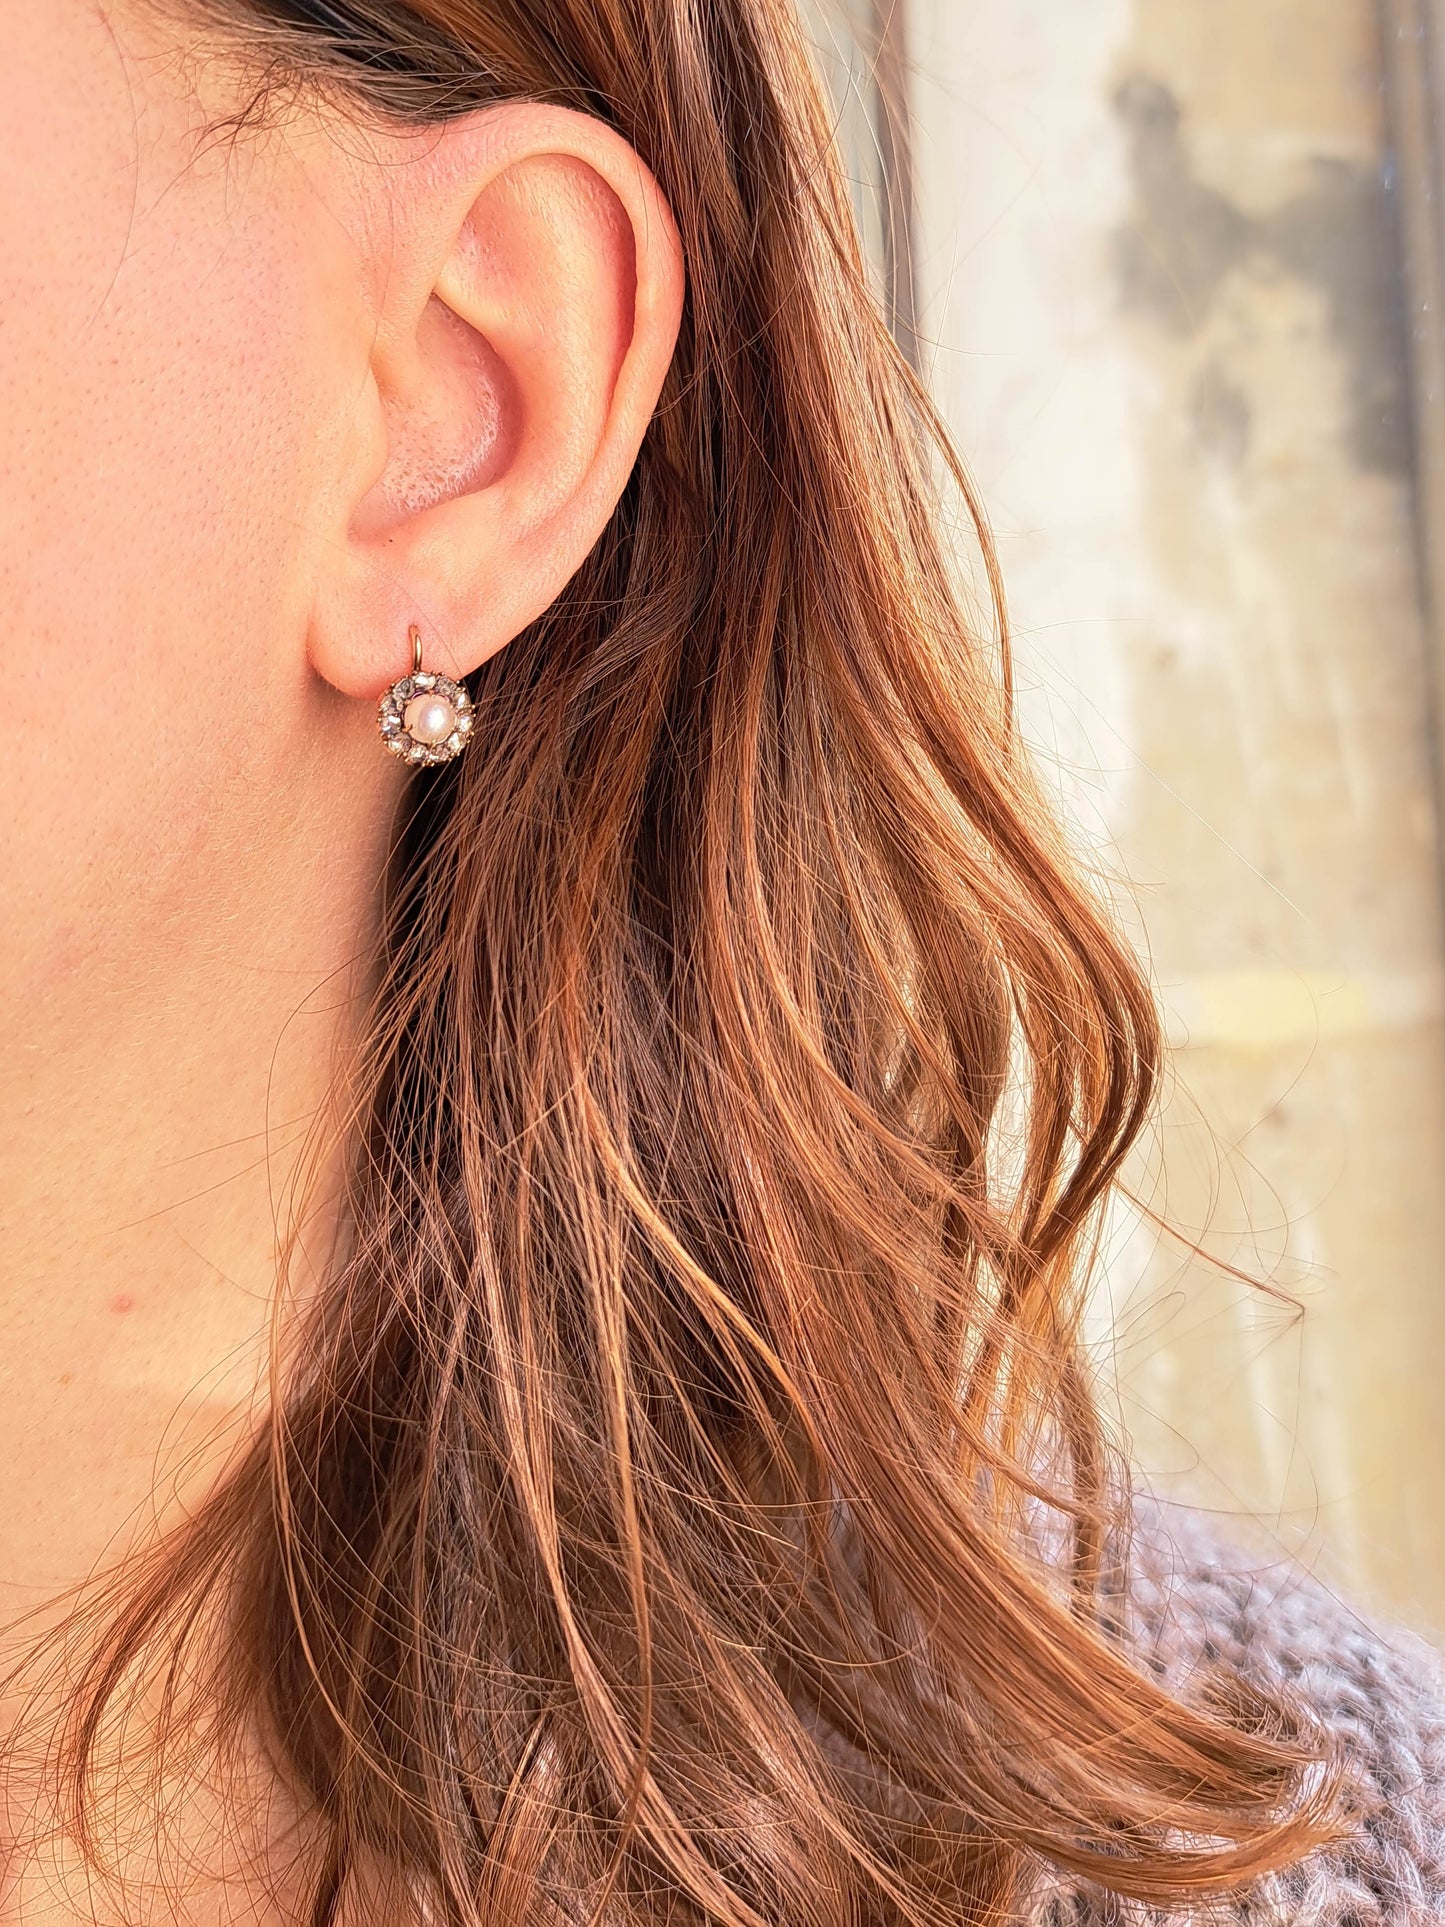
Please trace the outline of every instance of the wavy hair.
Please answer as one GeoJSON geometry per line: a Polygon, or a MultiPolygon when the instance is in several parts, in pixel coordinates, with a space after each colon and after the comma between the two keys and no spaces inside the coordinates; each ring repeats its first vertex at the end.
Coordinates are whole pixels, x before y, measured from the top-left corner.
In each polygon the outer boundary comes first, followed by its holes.
{"type": "Polygon", "coordinates": [[[1154,1903],[1235,1887],[1327,1837],[1329,1786],[1301,1717],[1236,1680],[1185,1703],[1130,1657],[1110,1607],[1127,1507],[1079,1341],[1079,1298],[1100,1208],[1149,1112],[1162,1053],[1151,991],[1044,807],[1014,731],[999,573],[970,480],[878,312],[821,91],[788,0],[205,0],[269,90],[318,84],[368,113],[426,123],[519,95],[583,109],[619,128],[657,176],[681,229],[690,285],[676,360],[623,499],[596,550],[552,608],[471,679],[480,745],[457,764],[418,776],[391,869],[376,991],[350,1080],[345,1248],[289,1345],[263,1436],[179,1539],[161,1547],[98,1642],[71,1707],[66,1768],[82,1809],[111,1704],[138,1666],[202,1625],[216,1702],[260,1733],[324,1835],[309,1917],[328,1927],[361,1864],[388,1867],[423,1919],[464,1926],[955,1927],[1010,1918],[1042,1861],[1154,1903]],[[961,494],[983,549],[992,609],[970,609],[939,516],[940,481],[961,494]]]}

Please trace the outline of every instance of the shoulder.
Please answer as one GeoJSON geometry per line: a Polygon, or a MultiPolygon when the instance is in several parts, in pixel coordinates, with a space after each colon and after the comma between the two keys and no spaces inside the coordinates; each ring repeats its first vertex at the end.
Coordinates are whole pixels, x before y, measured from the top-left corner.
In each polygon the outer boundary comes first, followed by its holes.
{"type": "MultiPolygon", "coordinates": [[[[1129,1567],[1133,1590],[1131,1636],[1141,1662],[1182,1688],[1199,1665],[1221,1660],[1253,1679],[1301,1694],[1339,1742],[1356,1784],[1351,1835],[1196,1918],[1254,1927],[1416,1927],[1445,1920],[1445,1668],[1439,1655],[1413,1634],[1364,1617],[1315,1576],[1280,1553],[1244,1545],[1201,1516],[1141,1502],[1129,1567]]],[[[1039,1927],[1094,1927],[1094,1923],[1193,1919],[1193,1915],[1162,1915],[1059,1886],[1039,1896],[1039,1927]]]]}

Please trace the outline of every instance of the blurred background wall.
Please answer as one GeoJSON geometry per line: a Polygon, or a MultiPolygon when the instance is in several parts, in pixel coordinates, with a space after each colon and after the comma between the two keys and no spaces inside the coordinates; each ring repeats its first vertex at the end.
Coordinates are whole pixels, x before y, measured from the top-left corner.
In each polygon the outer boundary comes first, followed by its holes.
{"type": "Polygon", "coordinates": [[[1097,1298],[1095,1349],[1147,1480],[1159,1490],[1270,1520],[1282,1544],[1373,1601],[1445,1632],[1445,1000],[1431,579],[1445,559],[1430,530],[1441,509],[1439,328],[1428,258],[1437,216],[1427,0],[859,0],[827,40],[867,231],[890,307],[980,484],[1004,563],[1027,729],[1150,959],[1176,1047],[1170,1100],[1134,1179],[1140,1205],[1117,1212],[1097,1298]],[[1216,1260],[1260,1277],[1288,1298],[1237,1281],[1216,1260]]]}

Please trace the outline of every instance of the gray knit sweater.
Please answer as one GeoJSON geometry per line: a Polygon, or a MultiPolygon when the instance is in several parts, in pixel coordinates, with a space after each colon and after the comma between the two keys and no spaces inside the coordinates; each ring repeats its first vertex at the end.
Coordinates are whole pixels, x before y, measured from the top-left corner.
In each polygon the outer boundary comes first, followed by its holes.
{"type": "Polygon", "coordinates": [[[1342,1743],[1359,1782],[1358,1824],[1350,1837],[1232,1899],[1197,1910],[1164,1914],[1050,1877],[1040,1884],[1029,1917],[1039,1927],[1105,1927],[1105,1923],[1226,1922],[1242,1927],[1410,1927],[1445,1922],[1445,1668],[1436,1654],[1415,1636],[1369,1623],[1320,1582],[1283,1558],[1233,1547],[1196,1515],[1143,1509],[1135,1578],[1140,1655],[1181,1687],[1199,1661],[1221,1658],[1261,1682],[1279,1682],[1303,1694],[1342,1743]]]}

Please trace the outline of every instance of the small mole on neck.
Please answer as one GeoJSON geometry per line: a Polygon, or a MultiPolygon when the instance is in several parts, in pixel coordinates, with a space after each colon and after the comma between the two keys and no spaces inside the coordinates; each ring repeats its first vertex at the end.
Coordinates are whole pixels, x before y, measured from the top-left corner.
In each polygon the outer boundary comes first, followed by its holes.
{"type": "Polygon", "coordinates": [[[117,1295],[111,1300],[110,1309],[115,1315],[125,1315],[133,1310],[135,1302],[133,1296],[127,1293],[122,1293],[117,1295]]]}

